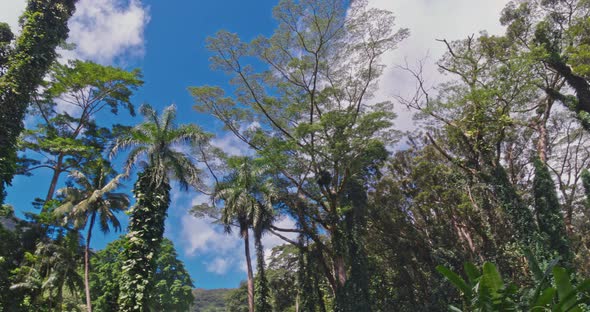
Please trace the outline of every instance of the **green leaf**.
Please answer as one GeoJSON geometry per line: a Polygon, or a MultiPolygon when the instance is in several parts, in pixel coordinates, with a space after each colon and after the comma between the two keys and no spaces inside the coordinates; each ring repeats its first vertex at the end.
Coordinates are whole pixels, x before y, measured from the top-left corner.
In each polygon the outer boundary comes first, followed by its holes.
{"type": "Polygon", "coordinates": [[[471,285],[475,285],[476,284],[476,280],[481,276],[481,272],[474,264],[470,262],[466,262],[464,265],[464,270],[468,278],[471,285]]]}
{"type": "Polygon", "coordinates": [[[487,262],[485,262],[483,266],[483,274],[480,283],[484,285],[491,291],[491,295],[495,297],[499,295],[500,290],[504,289],[504,283],[499,272],[494,264],[487,262]]]}
{"type": "MultiPolygon", "coordinates": [[[[582,303],[588,299],[584,299],[576,301],[578,294],[586,292],[590,289],[590,280],[585,280],[579,285],[570,291],[562,296],[559,292],[559,286],[558,289],[558,293],[560,297],[560,302],[554,307],[553,311],[563,311],[582,312],[582,309],[578,305],[578,303],[582,303]]],[[[569,280],[569,276],[566,274],[567,281],[565,282],[561,281],[561,283],[568,284],[572,285],[569,280]]],[[[558,268],[564,271],[566,269],[558,268]]],[[[560,279],[564,278],[563,274],[560,279]]],[[[558,283],[556,277],[556,284],[558,283]]],[[[563,287],[567,289],[567,286],[563,287]]]]}
{"type": "Polygon", "coordinates": [[[444,276],[456,287],[468,298],[471,298],[472,294],[472,291],[470,286],[458,275],[449,269],[443,266],[440,265],[436,267],[436,270],[444,276]]]}
{"type": "Polygon", "coordinates": [[[539,281],[543,280],[544,276],[544,275],[536,259],[533,255],[530,249],[531,248],[523,248],[523,252],[528,261],[529,267],[529,268],[532,272],[535,278],[535,280],[539,281]]]}
{"type": "Polygon", "coordinates": [[[553,299],[554,298],[557,291],[555,288],[550,287],[550,288],[545,289],[537,299],[534,304],[534,308],[532,309],[539,307],[545,307],[551,304],[553,299]]]}
{"type": "MultiPolygon", "coordinates": [[[[560,307],[569,307],[574,305],[576,300],[574,291],[574,287],[572,285],[568,274],[565,268],[559,267],[553,267],[553,273],[560,303],[556,307],[557,311],[562,311],[560,307]]],[[[582,311],[580,310],[571,310],[574,311],[582,311]]]]}
{"type": "Polygon", "coordinates": [[[455,312],[463,312],[462,310],[452,305],[449,305],[449,310],[455,312]]]}

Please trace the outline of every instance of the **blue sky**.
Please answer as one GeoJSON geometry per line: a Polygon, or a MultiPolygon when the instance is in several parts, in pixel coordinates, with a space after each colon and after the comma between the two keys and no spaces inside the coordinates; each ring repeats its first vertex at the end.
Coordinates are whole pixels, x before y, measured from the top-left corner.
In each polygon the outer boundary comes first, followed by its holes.
{"type": "MultiPolygon", "coordinates": [[[[228,76],[210,70],[208,58],[212,55],[205,49],[205,38],[222,29],[237,32],[243,40],[249,40],[259,35],[271,35],[276,24],[272,17],[272,8],[279,0],[223,0],[211,1],[179,0],[174,1],[138,0],[80,0],[75,16],[70,23],[70,40],[78,45],[77,50],[63,53],[64,57],[87,59],[104,64],[114,64],[128,69],[141,68],[146,84],[132,97],[135,104],[149,103],[158,109],[173,103],[177,105],[179,123],[195,123],[218,135],[213,143],[231,153],[241,153],[240,146],[232,136],[218,131],[218,125],[212,117],[198,114],[192,109],[193,101],[186,87],[205,85],[227,85],[228,76]]],[[[437,73],[434,61],[441,55],[444,48],[433,40],[438,38],[459,39],[484,29],[491,33],[499,33],[502,29],[497,22],[500,11],[507,1],[503,0],[476,1],[468,0],[370,0],[369,5],[393,11],[398,18],[398,26],[410,28],[411,37],[401,44],[399,49],[384,56],[384,63],[388,65],[375,100],[391,99],[392,95],[409,93],[412,88],[411,80],[392,66],[407,61],[411,64],[429,55],[425,69],[427,77],[434,77],[429,82],[433,84],[443,79],[437,73]],[[449,22],[449,16],[453,16],[453,22],[449,22]]],[[[245,278],[243,246],[237,235],[225,235],[220,227],[212,224],[207,220],[194,218],[187,213],[192,204],[205,200],[205,196],[195,193],[180,193],[177,188],[173,191],[165,235],[174,242],[180,257],[185,263],[197,287],[202,288],[235,287],[245,278]]],[[[19,215],[26,211],[33,211],[30,204],[33,198],[45,196],[49,183],[49,172],[38,171],[33,177],[16,177],[8,193],[7,202],[14,205],[19,215]]],[[[0,21],[8,21],[15,29],[16,21],[25,6],[25,0],[2,0],[0,4],[0,21]]],[[[95,232],[92,245],[96,249],[102,248],[119,234],[104,235],[95,232]]],[[[413,126],[410,113],[399,108],[398,128],[408,129],[413,126]]],[[[106,118],[117,123],[134,124],[141,120],[123,114],[114,118],[109,116],[98,116],[99,121],[106,118]]],[[[264,242],[267,249],[282,242],[277,237],[266,237],[264,242]]],[[[287,219],[282,221],[281,227],[290,227],[293,222],[287,219]]],[[[133,181],[127,181],[125,190],[130,190],[133,181]]],[[[60,182],[67,180],[64,174],[60,182]]]]}

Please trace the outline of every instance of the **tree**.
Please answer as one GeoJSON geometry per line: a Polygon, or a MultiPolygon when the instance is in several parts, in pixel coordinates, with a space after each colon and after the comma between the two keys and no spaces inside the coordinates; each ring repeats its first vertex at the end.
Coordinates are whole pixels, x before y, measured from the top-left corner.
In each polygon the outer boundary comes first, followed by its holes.
{"type": "Polygon", "coordinates": [[[557,85],[544,90],[552,101],[559,101],[576,114],[586,129],[590,120],[590,85],[588,81],[590,71],[588,53],[590,49],[590,43],[587,30],[590,13],[590,5],[584,1],[567,1],[561,0],[553,1],[528,0],[520,2],[513,1],[508,4],[503,12],[500,20],[507,28],[506,36],[513,45],[518,48],[521,54],[540,65],[545,67],[547,71],[555,73],[557,85]],[[565,84],[571,88],[562,88],[565,84]]]}
{"type": "MultiPolygon", "coordinates": [[[[0,77],[0,144],[3,148],[0,152],[0,205],[4,202],[6,184],[10,185],[16,169],[17,151],[17,139],[23,129],[23,120],[32,95],[43,80],[44,76],[56,57],[55,48],[67,38],[68,32],[67,22],[74,12],[76,0],[29,0],[21,21],[22,32],[16,40],[14,49],[10,52],[3,67],[3,73],[0,77]]],[[[10,37],[4,25],[2,29],[4,46],[10,37]]]]}
{"type": "Polygon", "coordinates": [[[269,281],[269,286],[271,290],[272,304],[275,311],[295,311],[296,299],[298,293],[299,287],[293,287],[297,284],[298,254],[297,247],[290,244],[284,244],[275,247],[272,249],[266,273],[269,281]]]}
{"type": "Polygon", "coordinates": [[[54,64],[50,73],[51,78],[42,94],[34,97],[32,101],[32,111],[40,116],[41,122],[36,129],[26,130],[23,145],[29,151],[36,153],[42,157],[24,159],[25,168],[20,169],[27,173],[39,168],[44,168],[52,170],[52,177],[45,201],[50,201],[53,197],[61,174],[74,169],[81,169],[87,159],[96,159],[103,151],[111,135],[108,129],[97,126],[95,119],[96,114],[108,108],[112,114],[117,114],[120,108],[125,108],[131,115],[135,115],[134,107],[130,100],[134,90],[143,84],[139,70],[127,71],[110,66],[103,66],[89,61],[70,61],[68,65],[54,64]]]}
{"type": "Polygon", "coordinates": [[[12,49],[11,44],[14,39],[14,35],[11,30],[9,25],[6,23],[0,22],[0,77],[5,73],[6,69],[5,67],[8,61],[8,57],[12,49]]]}
{"type": "MultiPolygon", "coordinates": [[[[367,8],[367,1],[352,1],[349,6],[342,1],[331,0],[303,1],[281,1],[273,13],[279,24],[274,34],[270,38],[260,37],[249,43],[242,42],[237,35],[222,31],[208,41],[208,47],[215,54],[212,59],[214,68],[233,74],[234,96],[228,96],[221,88],[208,86],[191,88],[198,110],[210,113],[223,122],[225,127],[262,157],[288,186],[283,202],[292,216],[296,216],[301,227],[328,257],[321,259],[323,271],[337,297],[336,301],[345,300],[343,288],[359,290],[355,297],[360,306],[369,301],[367,294],[354,278],[347,284],[350,276],[363,276],[355,271],[363,266],[351,266],[364,251],[362,247],[352,251],[363,238],[351,245],[346,241],[352,237],[350,230],[362,227],[364,215],[360,204],[352,209],[344,199],[360,195],[350,193],[352,184],[360,183],[360,191],[365,179],[371,179],[376,172],[385,150],[384,146],[392,142],[391,120],[393,116],[390,103],[367,105],[383,67],[379,60],[382,54],[394,48],[397,43],[407,36],[407,30],[393,31],[394,19],[390,12],[367,8]],[[316,232],[327,233],[329,244],[322,242],[316,232]],[[251,56],[261,62],[255,66],[246,63],[251,56]],[[260,64],[267,66],[260,72],[254,71],[260,64]],[[360,226],[345,226],[349,221],[360,226]]],[[[339,310],[353,309],[342,306],[339,310]]]]}
{"type": "Polygon", "coordinates": [[[539,158],[534,159],[535,175],[533,183],[533,188],[537,221],[542,232],[546,235],[546,239],[549,245],[549,250],[553,253],[553,257],[560,255],[564,262],[564,266],[571,267],[572,256],[569,245],[570,245],[561,208],[553,180],[547,167],[539,158]]]}
{"type": "MultiPolygon", "coordinates": [[[[276,195],[271,182],[265,179],[264,169],[259,160],[254,160],[248,157],[237,157],[228,159],[228,166],[231,171],[224,180],[216,184],[212,198],[214,203],[223,203],[219,219],[224,226],[227,232],[231,232],[232,226],[237,226],[240,234],[244,241],[244,248],[246,260],[248,278],[247,283],[249,311],[270,311],[269,291],[265,275],[264,252],[261,240],[264,233],[272,224],[274,218],[273,199],[276,195]],[[255,285],[251,261],[249,233],[250,228],[254,230],[258,276],[256,280],[256,295],[255,292],[255,285]]],[[[198,214],[200,207],[196,207],[194,211],[198,214]]]]}
{"type": "Polygon", "coordinates": [[[130,218],[128,238],[124,252],[123,276],[121,280],[121,293],[119,300],[121,311],[146,311],[150,296],[155,270],[154,262],[157,257],[164,230],[164,224],[170,200],[170,179],[178,181],[182,189],[187,190],[189,186],[198,187],[201,183],[201,171],[187,154],[177,149],[180,146],[194,146],[205,143],[209,137],[197,125],[183,125],[179,126],[175,125],[176,110],[174,106],[166,107],[160,117],[150,105],[144,105],[139,110],[146,120],[123,134],[114,143],[111,155],[130,149],[124,168],[128,173],[135,163],[142,163],[143,170],[139,174],[133,190],[137,203],[129,210],[130,218]]]}
{"type": "Polygon", "coordinates": [[[242,282],[238,288],[233,290],[226,295],[226,311],[245,312],[249,311],[248,295],[247,284],[242,282]]]}
{"type": "MultiPolygon", "coordinates": [[[[25,262],[13,272],[14,282],[10,289],[17,291],[24,291],[29,299],[23,301],[23,308],[44,310],[51,311],[64,309],[65,299],[70,296],[77,297],[79,289],[83,288],[83,280],[79,273],[79,269],[82,261],[82,252],[80,246],[80,234],[76,231],[59,231],[56,238],[38,242],[34,253],[25,253],[25,262]]],[[[80,302],[76,299],[73,304],[77,306],[80,302]]]]}
{"type": "MultiPolygon", "coordinates": [[[[193,284],[187,271],[178,256],[173,244],[170,240],[164,238],[161,243],[160,252],[155,262],[155,268],[156,272],[153,276],[154,286],[148,296],[150,300],[145,310],[152,311],[168,311],[175,312],[188,311],[194,299],[191,292],[193,284]]],[[[124,253],[127,244],[128,238],[123,236],[108,244],[106,248],[97,252],[91,260],[91,264],[94,269],[91,273],[91,290],[95,311],[120,311],[118,300],[120,293],[120,282],[123,273],[124,253]]]]}
{"type": "Polygon", "coordinates": [[[73,171],[70,175],[73,180],[78,184],[80,188],[71,187],[67,187],[59,191],[64,198],[63,204],[54,210],[57,215],[65,217],[66,223],[71,222],[76,230],[81,230],[87,227],[86,240],[84,252],[84,280],[87,311],[92,312],[92,304],[90,294],[89,274],[90,270],[90,242],[93,229],[98,216],[98,224],[102,233],[109,233],[111,224],[116,231],[120,230],[121,226],[116,214],[127,209],[130,203],[128,195],[123,193],[118,193],[112,192],[120,186],[120,181],[124,176],[120,174],[115,176],[115,173],[107,161],[102,159],[90,164],[85,168],[86,174],[80,171],[73,171]]]}

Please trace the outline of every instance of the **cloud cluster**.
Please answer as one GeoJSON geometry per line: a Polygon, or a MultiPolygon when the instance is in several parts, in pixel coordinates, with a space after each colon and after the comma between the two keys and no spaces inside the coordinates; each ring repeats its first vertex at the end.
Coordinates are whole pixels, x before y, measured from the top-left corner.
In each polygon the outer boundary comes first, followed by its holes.
{"type": "MultiPolygon", "coordinates": [[[[150,18],[149,9],[138,0],[80,0],[76,6],[76,12],[69,22],[70,33],[68,41],[74,43],[77,48],[73,51],[61,51],[62,56],[66,59],[72,59],[76,58],[92,60],[104,64],[112,64],[118,57],[129,56],[143,56],[145,41],[144,32],[150,18]]],[[[0,22],[7,22],[15,33],[19,33],[18,19],[26,7],[26,0],[1,0],[0,5],[0,22]]]]}
{"type": "Polygon", "coordinates": [[[20,16],[23,12],[26,6],[26,0],[2,0],[0,3],[0,22],[4,22],[8,23],[12,31],[16,33],[18,29],[18,20],[20,16]]]}
{"type": "Polygon", "coordinates": [[[147,7],[143,6],[139,0],[122,1],[118,0],[80,0],[76,7],[76,13],[69,22],[70,32],[69,41],[76,44],[75,54],[80,58],[93,60],[105,64],[111,63],[118,57],[126,55],[139,56],[143,54],[145,41],[144,32],[149,20],[149,11],[147,7]]]}
{"type": "MultiPolygon", "coordinates": [[[[407,63],[410,67],[415,67],[418,61],[425,60],[423,72],[428,84],[432,85],[442,82],[445,78],[439,73],[435,63],[445,52],[445,45],[435,39],[460,40],[484,30],[491,34],[501,34],[504,28],[500,25],[499,20],[501,11],[509,1],[505,0],[476,1],[470,0],[395,0],[369,0],[369,6],[392,11],[396,17],[396,27],[410,28],[410,37],[400,43],[397,49],[384,55],[382,60],[387,66],[380,81],[379,88],[375,95],[375,101],[391,100],[395,95],[408,96],[415,91],[416,85],[411,76],[396,67],[407,63]]],[[[398,105],[395,112],[399,115],[396,125],[399,130],[409,130],[413,128],[412,113],[398,105]]]]}

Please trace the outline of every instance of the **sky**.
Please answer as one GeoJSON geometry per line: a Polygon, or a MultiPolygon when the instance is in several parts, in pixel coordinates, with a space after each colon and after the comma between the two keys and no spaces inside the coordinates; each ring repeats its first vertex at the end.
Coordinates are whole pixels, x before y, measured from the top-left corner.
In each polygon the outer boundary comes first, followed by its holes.
{"type": "MultiPolygon", "coordinates": [[[[82,59],[129,69],[141,68],[145,83],[132,98],[135,104],[149,103],[159,110],[173,103],[177,106],[179,123],[195,123],[216,134],[213,144],[232,154],[243,153],[237,140],[231,134],[219,132],[219,125],[209,116],[197,113],[192,109],[193,101],[186,88],[191,86],[212,85],[227,86],[228,77],[209,68],[210,53],[205,49],[205,39],[222,29],[237,33],[245,42],[260,35],[271,35],[276,25],[271,13],[278,0],[224,0],[210,1],[178,0],[172,1],[142,0],[79,0],[75,15],[70,21],[70,41],[76,45],[76,50],[61,52],[63,59],[82,59]]],[[[445,46],[435,39],[458,40],[484,30],[491,34],[501,34],[504,28],[498,23],[500,12],[509,0],[368,0],[371,6],[392,11],[396,16],[396,26],[410,29],[410,37],[400,43],[397,49],[383,56],[383,63],[387,66],[380,81],[375,101],[392,100],[397,95],[409,95],[416,88],[411,78],[395,66],[407,64],[414,67],[419,60],[425,60],[424,72],[428,84],[433,85],[446,79],[437,70],[435,61],[443,55],[445,46]]],[[[197,288],[233,288],[246,278],[242,241],[236,234],[226,235],[220,226],[207,219],[197,219],[187,212],[192,206],[207,199],[204,194],[179,192],[178,188],[173,188],[165,236],[172,239],[197,288]]],[[[22,217],[24,212],[35,212],[30,203],[34,197],[45,197],[49,183],[49,172],[38,171],[33,177],[17,176],[8,192],[7,202],[14,206],[18,215],[22,217]]],[[[8,23],[14,31],[18,31],[18,19],[26,4],[26,0],[1,0],[0,5],[0,20],[8,23]]],[[[395,125],[401,130],[410,130],[414,124],[409,111],[397,105],[398,118],[395,125]]],[[[94,233],[92,245],[93,249],[101,249],[121,233],[94,233]]],[[[140,117],[122,115],[114,117],[117,123],[132,125],[141,121],[140,117]]],[[[278,237],[266,236],[263,241],[266,251],[283,242],[278,237]]],[[[282,219],[278,227],[288,228],[294,226],[291,219],[282,219]]],[[[127,181],[125,190],[130,191],[133,181],[127,181]]],[[[121,215],[123,226],[127,224],[125,215],[121,215]]]]}

